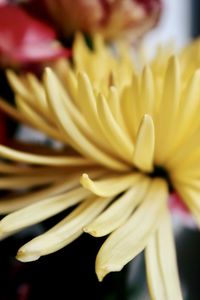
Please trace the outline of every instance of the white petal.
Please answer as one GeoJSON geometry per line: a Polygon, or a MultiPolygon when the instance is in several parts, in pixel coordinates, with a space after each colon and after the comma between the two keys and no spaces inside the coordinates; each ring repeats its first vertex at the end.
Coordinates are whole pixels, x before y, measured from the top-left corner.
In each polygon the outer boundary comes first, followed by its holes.
{"type": "Polygon", "coordinates": [[[150,240],[145,250],[145,255],[147,272],[147,276],[150,293],[152,299],[157,300],[169,300],[174,299],[179,300],[183,299],[181,293],[179,278],[178,274],[176,258],[174,241],[171,223],[170,217],[166,206],[166,211],[163,213],[161,222],[158,229],[150,240]]]}

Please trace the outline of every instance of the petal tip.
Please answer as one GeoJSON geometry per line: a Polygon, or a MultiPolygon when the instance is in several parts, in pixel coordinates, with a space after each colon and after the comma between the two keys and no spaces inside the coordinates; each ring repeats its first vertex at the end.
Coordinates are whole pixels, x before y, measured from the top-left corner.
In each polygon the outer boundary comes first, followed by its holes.
{"type": "Polygon", "coordinates": [[[84,84],[82,83],[86,84],[84,83],[89,80],[88,75],[87,76],[86,72],[80,70],[80,72],[79,70],[77,76],[79,84],[84,84]]]}
{"type": "Polygon", "coordinates": [[[89,177],[85,172],[84,175],[83,173],[80,179],[80,183],[84,188],[89,189],[90,189],[91,183],[92,183],[89,177]]]}
{"type": "Polygon", "coordinates": [[[103,267],[105,268],[101,268],[97,270],[96,269],[96,274],[99,281],[100,282],[102,282],[104,278],[110,271],[107,267],[103,267]]]}
{"type": "Polygon", "coordinates": [[[90,229],[90,226],[87,226],[83,228],[83,230],[84,232],[89,234],[94,237],[99,237],[98,232],[96,230],[90,229]]]}
{"type": "Polygon", "coordinates": [[[105,265],[107,266],[97,267],[96,266],[96,271],[97,277],[100,282],[103,281],[104,277],[111,272],[121,271],[121,270],[123,266],[115,265],[105,265]]]}
{"type": "Polygon", "coordinates": [[[44,72],[44,76],[51,76],[53,73],[52,69],[49,67],[45,67],[44,72]]]}
{"type": "Polygon", "coordinates": [[[17,253],[16,258],[18,261],[25,262],[30,262],[38,260],[40,257],[41,256],[36,253],[28,252],[25,250],[19,249],[17,253]]]}

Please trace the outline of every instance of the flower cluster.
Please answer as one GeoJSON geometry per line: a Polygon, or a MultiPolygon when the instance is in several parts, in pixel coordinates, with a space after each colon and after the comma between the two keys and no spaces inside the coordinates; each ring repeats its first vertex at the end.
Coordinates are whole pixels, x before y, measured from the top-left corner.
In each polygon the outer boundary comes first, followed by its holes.
{"type": "Polygon", "coordinates": [[[0,155],[2,159],[0,166],[1,177],[0,182],[1,188],[11,190],[13,192],[0,202],[0,213],[10,213],[0,221],[0,230],[2,238],[33,224],[35,224],[71,207],[72,211],[62,220],[48,231],[36,237],[19,249],[17,258],[22,261],[32,261],[62,248],[85,232],[97,237],[109,235],[99,251],[96,260],[96,272],[100,281],[109,272],[120,270],[139,253],[144,250],[149,288],[152,299],[182,299],[178,275],[168,199],[171,193],[176,192],[188,208],[200,225],[199,202],[200,146],[199,130],[200,124],[199,116],[200,104],[199,93],[200,79],[198,50],[200,41],[195,42],[176,55],[171,55],[170,51],[160,48],[154,59],[140,68],[133,63],[127,47],[121,47],[115,55],[105,47],[99,35],[94,38],[94,52],[88,48],[82,37],[78,35],[73,48],[73,65],[63,59],[57,61],[53,70],[47,68],[41,82],[32,73],[21,77],[9,71],[8,77],[16,96],[16,108],[1,100],[0,107],[20,122],[27,124],[61,143],[60,149],[22,144],[12,148],[0,145],[0,155]]]}

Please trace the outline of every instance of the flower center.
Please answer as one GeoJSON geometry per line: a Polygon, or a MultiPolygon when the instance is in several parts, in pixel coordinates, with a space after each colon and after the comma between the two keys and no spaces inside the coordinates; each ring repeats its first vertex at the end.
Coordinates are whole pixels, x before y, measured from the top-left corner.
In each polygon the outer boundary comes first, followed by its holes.
{"type": "Polygon", "coordinates": [[[165,179],[167,181],[169,190],[171,193],[174,190],[173,187],[170,177],[167,170],[161,166],[155,166],[153,172],[149,173],[148,175],[152,178],[159,177],[165,179]]]}

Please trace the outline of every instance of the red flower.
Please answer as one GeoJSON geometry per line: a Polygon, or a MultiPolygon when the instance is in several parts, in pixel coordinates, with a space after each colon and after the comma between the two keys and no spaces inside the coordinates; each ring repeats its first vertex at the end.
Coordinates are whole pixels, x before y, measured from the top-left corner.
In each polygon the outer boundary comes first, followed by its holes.
{"type": "Polygon", "coordinates": [[[3,6],[0,1],[0,16],[1,14],[0,23],[0,59],[1,65],[15,65],[27,63],[43,62],[55,59],[61,56],[68,56],[69,51],[61,47],[61,45],[55,40],[56,36],[55,32],[52,28],[45,24],[35,19],[30,16],[20,8],[13,5],[4,4],[3,6]]]}

